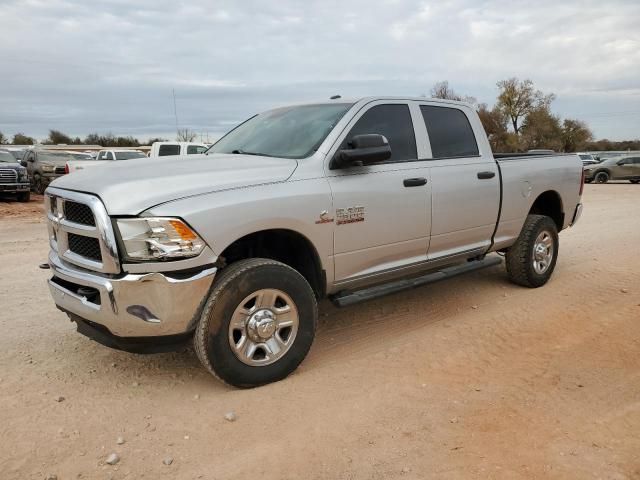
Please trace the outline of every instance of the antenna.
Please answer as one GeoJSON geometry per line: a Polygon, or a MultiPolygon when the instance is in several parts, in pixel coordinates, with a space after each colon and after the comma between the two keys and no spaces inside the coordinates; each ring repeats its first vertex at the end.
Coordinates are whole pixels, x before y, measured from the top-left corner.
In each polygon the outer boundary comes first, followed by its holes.
{"type": "Polygon", "coordinates": [[[173,98],[174,112],[176,127],[176,131],[178,135],[179,132],[177,110],[176,104],[175,89],[172,89],[173,98]]]}

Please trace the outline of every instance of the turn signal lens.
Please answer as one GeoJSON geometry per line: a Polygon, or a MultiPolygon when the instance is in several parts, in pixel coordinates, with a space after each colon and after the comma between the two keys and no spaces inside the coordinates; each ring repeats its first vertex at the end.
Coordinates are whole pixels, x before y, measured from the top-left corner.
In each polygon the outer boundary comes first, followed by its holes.
{"type": "Polygon", "coordinates": [[[196,234],[185,224],[181,221],[177,220],[169,220],[169,222],[174,229],[176,233],[180,236],[183,241],[192,241],[198,238],[196,234]]]}

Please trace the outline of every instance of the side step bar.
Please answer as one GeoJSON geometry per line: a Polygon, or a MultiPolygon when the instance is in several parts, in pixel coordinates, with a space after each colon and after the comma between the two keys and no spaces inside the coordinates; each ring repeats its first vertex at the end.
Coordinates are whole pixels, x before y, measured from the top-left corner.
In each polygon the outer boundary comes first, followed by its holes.
{"type": "Polygon", "coordinates": [[[352,292],[347,291],[334,296],[330,299],[337,307],[343,307],[391,294],[404,290],[421,286],[457,276],[466,273],[497,265],[501,263],[502,259],[496,256],[486,257],[480,260],[475,260],[429,272],[421,276],[408,279],[404,279],[352,292]]]}

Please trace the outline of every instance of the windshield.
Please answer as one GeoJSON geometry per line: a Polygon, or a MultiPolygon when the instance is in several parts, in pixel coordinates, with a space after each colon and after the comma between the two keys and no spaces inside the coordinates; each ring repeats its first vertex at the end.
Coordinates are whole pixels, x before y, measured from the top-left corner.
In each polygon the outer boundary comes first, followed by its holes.
{"type": "Polygon", "coordinates": [[[74,158],[71,154],[63,152],[40,152],[38,155],[38,160],[41,161],[48,162],[46,161],[60,162],[74,160],[74,158]]]}
{"type": "Polygon", "coordinates": [[[274,157],[299,159],[307,157],[315,151],[352,104],[340,103],[297,106],[274,109],[255,116],[244,122],[215,143],[206,153],[233,153],[259,155],[274,157]]]}
{"type": "Polygon", "coordinates": [[[116,161],[117,160],[126,160],[140,158],[146,158],[145,154],[141,152],[115,152],[116,161]]]}
{"type": "Polygon", "coordinates": [[[12,154],[6,151],[0,151],[0,163],[16,163],[16,160],[12,154]]]}
{"type": "Polygon", "coordinates": [[[583,160],[594,160],[592,156],[590,155],[584,154],[579,155],[579,157],[583,160]]]}
{"type": "Polygon", "coordinates": [[[9,152],[18,160],[22,160],[26,152],[23,150],[15,150],[9,152]]]}

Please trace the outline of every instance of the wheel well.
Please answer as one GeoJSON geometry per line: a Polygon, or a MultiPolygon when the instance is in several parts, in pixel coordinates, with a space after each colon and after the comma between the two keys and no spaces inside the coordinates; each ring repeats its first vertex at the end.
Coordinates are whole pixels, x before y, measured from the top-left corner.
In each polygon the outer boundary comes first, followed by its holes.
{"type": "Polygon", "coordinates": [[[594,174],[594,178],[598,173],[602,173],[603,172],[609,174],[607,175],[611,175],[609,170],[605,168],[601,168],[601,169],[596,170],[594,174]]]}
{"type": "Polygon", "coordinates": [[[306,278],[318,298],[322,298],[325,294],[326,287],[322,268],[319,256],[314,246],[306,237],[295,231],[283,229],[273,229],[253,233],[245,236],[233,242],[220,255],[226,266],[239,260],[250,258],[267,258],[279,261],[293,268],[306,278]]]}
{"type": "Polygon", "coordinates": [[[564,215],[562,201],[559,194],[554,191],[546,191],[538,196],[530,209],[529,214],[535,214],[546,215],[553,219],[557,227],[558,231],[562,230],[564,223],[564,215]]]}

